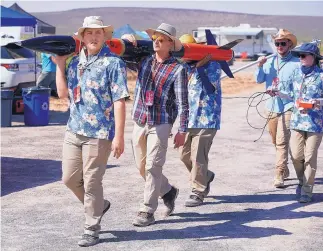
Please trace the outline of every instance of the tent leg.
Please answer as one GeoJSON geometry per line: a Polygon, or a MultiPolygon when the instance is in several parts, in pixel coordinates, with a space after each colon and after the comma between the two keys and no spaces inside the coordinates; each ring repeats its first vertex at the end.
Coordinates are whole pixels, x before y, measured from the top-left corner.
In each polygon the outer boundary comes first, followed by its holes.
{"type": "MultiPolygon", "coordinates": [[[[35,68],[35,72],[34,70],[35,76],[35,86],[37,82],[37,59],[36,61],[37,57],[37,53],[35,50],[35,62],[34,60],[35,68]]],[[[34,26],[34,39],[36,36],[36,26],[34,26]]]]}

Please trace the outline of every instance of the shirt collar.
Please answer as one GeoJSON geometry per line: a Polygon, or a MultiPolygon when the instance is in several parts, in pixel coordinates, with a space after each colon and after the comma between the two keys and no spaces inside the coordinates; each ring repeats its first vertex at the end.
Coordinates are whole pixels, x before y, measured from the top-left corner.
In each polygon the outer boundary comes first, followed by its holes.
{"type": "MultiPolygon", "coordinates": [[[[171,55],[170,57],[165,60],[166,61],[161,62],[161,64],[170,64],[176,61],[175,57],[171,55]]],[[[152,57],[153,60],[156,60],[156,54],[153,54],[152,57]]]]}

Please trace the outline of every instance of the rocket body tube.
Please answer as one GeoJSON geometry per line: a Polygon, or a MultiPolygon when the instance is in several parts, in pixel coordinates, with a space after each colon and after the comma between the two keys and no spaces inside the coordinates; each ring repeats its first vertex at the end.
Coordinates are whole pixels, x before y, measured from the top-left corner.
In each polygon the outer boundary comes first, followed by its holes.
{"type": "MultiPolygon", "coordinates": [[[[28,39],[17,43],[15,43],[21,46],[36,51],[55,54],[60,56],[74,53],[79,54],[81,47],[81,42],[77,39],[70,36],[45,36],[28,39]]],[[[209,54],[212,56],[210,60],[224,60],[226,61],[231,60],[234,55],[233,50],[229,49],[230,50],[219,49],[218,46],[212,45],[190,44],[183,44],[182,50],[172,53],[175,57],[186,60],[197,61],[202,59],[209,54]]],[[[112,52],[126,60],[132,61],[133,60],[139,60],[143,57],[151,55],[154,53],[153,46],[153,42],[150,40],[137,40],[137,47],[133,46],[133,44],[126,40],[117,39],[106,40],[106,44],[112,52]]]]}

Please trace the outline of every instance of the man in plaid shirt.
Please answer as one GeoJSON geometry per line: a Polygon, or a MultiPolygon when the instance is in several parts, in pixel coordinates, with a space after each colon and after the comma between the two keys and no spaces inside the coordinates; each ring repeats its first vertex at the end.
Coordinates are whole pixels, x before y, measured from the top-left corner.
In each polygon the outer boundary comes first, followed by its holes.
{"type": "MultiPolygon", "coordinates": [[[[148,35],[152,38],[155,54],[143,60],[138,70],[138,76],[135,91],[135,97],[132,117],[135,122],[132,139],[135,160],[140,173],[145,180],[144,201],[140,208],[139,212],[133,223],[136,226],[147,226],[155,223],[154,214],[158,205],[158,196],[162,198],[167,209],[164,216],[169,216],[174,210],[176,200],[179,190],[173,186],[169,184],[168,179],[162,174],[162,168],[165,162],[169,136],[178,114],[180,119],[180,127],[174,139],[175,148],[183,145],[185,138],[188,120],[188,91],[187,86],[188,82],[186,69],[172,56],[171,51],[176,50],[180,50],[182,46],[180,42],[176,37],[176,30],[173,26],[163,23],[156,30],[152,29],[147,30],[148,35]]],[[[122,37],[136,45],[135,37],[127,34],[122,37]]]]}

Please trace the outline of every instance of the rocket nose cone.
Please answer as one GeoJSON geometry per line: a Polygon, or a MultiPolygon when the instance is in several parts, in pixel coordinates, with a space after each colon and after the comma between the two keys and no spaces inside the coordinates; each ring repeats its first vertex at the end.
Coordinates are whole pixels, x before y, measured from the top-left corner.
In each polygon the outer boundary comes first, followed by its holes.
{"type": "Polygon", "coordinates": [[[70,36],[44,36],[42,37],[38,37],[25,40],[21,42],[21,46],[33,50],[41,52],[50,53],[52,53],[58,55],[66,55],[75,52],[76,44],[74,39],[70,36]]]}

